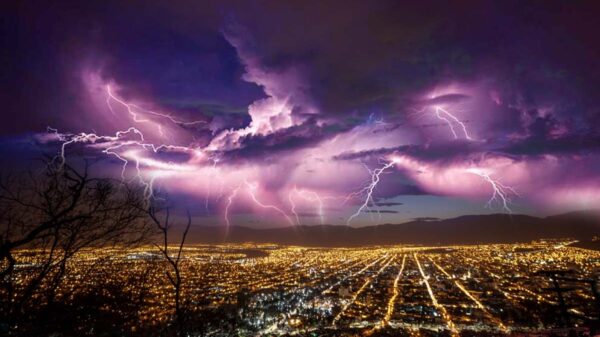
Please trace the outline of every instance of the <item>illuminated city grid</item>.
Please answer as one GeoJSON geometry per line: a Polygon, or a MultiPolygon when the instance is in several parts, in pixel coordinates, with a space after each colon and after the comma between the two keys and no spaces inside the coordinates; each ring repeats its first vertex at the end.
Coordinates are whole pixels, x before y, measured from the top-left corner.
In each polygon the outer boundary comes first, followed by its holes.
{"type": "MultiPolygon", "coordinates": [[[[538,242],[529,244],[503,244],[476,246],[425,247],[403,246],[355,248],[344,249],[293,247],[270,245],[193,245],[185,248],[182,268],[184,284],[183,295],[187,308],[193,311],[212,310],[232,306],[242,322],[236,329],[251,331],[259,335],[325,334],[334,331],[372,335],[414,335],[427,334],[458,335],[481,332],[500,334],[523,331],[539,331],[559,327],[560,321],[555,293],[543,290],[552,286],[548,279],[534,273],[544,270],[573,270],[581,277],[594,277],[600,270],[600,252],[570,247],[560,242],[538,242]]],[[[133,275],[147,272],[151,295],[142,308],[140,326],[152,326],[168,321],[173,313],[173,291],[164,275],[164,262],[153,246],[131,249],[90,249],[77,255],[69,265],[70,273],[59,293],[71,296],[81,289],[112,279],[122,282],[133,275]]],[[[590,289],[583,284],[568,284],[574,289],[565,294],[572,323],[576,326],[598,315],[590,289]]],[[[19,251],[18,278],[26,278],[36,266],[36,251],[19,251]]],[[[221,336],[226,328],[222,323],[207,327],[210,335],[221,336]]],[[[137,289],[124,289],[135,295],[137,289]]]]}

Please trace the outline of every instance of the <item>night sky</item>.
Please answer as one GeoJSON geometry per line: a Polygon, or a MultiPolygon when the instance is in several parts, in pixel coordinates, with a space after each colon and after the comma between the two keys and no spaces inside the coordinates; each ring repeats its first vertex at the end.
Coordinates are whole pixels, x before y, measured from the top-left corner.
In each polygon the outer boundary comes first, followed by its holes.
{"type": "Polygon", "coordinates": [[[402,222],[419,217],[449,217],[467,214],[502,213],[551,214],[597,207],[600,196],[600,49],[598,41],[600,7],[596,1],[413,1],[189,1],[78,1],[74,2],[16,1],[2,9],[0,153],[3,171],[21,170],[46,154],[59,155],[63,143],[65,161],[97,157],[102,172],[153,187],[169,196],[181,209],[191,209],[197,224],[265,226],[324,224],[364,225],[402,222]]]}

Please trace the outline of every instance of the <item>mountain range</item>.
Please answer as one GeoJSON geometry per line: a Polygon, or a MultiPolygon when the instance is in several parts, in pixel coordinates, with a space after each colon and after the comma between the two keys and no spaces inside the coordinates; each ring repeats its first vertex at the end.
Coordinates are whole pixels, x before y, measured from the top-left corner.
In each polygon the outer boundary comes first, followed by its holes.
{"type": "Polygon", "coordinates": [[[400,224],[385,224],[373,226],[356,227],[329,225],[301,226],[259,229],[241,226],[232,226],[228,228],[221,226],[211,226],[193,227],[188,237],[188,243],[241,243],[246,242],[325,247],[351,247],[377,245],[408,244],[437,245],[506,243],[529,242],[533,240],[546,239],[571,238],[581,240],[589,240],[595,236],[600,236],[600,218],[597,212],[583,211],[545,217],[538,217],[523,215],[492,214],[488,215],[467,215],[449,219],[420,219],[400,224]]]}

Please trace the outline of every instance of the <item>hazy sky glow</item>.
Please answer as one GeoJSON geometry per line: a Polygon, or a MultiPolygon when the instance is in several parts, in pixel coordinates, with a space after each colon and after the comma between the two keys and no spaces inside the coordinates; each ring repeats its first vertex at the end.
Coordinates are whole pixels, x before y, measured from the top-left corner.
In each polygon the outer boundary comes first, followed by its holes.
{"type": "Polygon", "coordinates": [[[401,222],[418,217],[446,217],[464,214],[499,212],[545,214],[596,207],[600,196],[600,113],[597,93],[600,77],[597,10],[584,4],[572,11],[565,2],[545,2],[543,7],[524,2],[463,2],[459,5],[419,2],[410,6],[397,1],[321,2],[310,5],[304,2],[168,3],[144,7],[140,3],[109,2],[94,5],[64,4],[42,9],[37,5],[19,4],[3,29],[10,31],[6,58],[12,70],[4,78],[1,153],[17,167],[37,153],[64,153],[67,160],[85,155],[101,157],[106,170],[165,191],[205,223],[219,225],[371,224],[401,222]]]}

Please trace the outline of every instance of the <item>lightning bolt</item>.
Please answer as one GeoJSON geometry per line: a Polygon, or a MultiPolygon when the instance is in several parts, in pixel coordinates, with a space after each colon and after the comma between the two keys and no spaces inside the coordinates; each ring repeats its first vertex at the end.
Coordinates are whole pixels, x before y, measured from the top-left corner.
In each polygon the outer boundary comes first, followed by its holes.
{"type": "Polygon", "coordinates": [[[319,195],[316,192],[312,191],[302,191],[300,195],[309,201],[316,202],[317,204],[317,212],[319,215],[321,225],[322,224],[324,224],[325,220],[323,208],[323,201],[319,195]],[[308,197],[303,193],[308,193],[308,197]]]}
{"type": "Polygon", "coordinates": [[[295,218],[298,225],[300,225],[300,220],[297,212],[296,211],[296,206],[293,197],[294,192],[297,192],[296,187],[294,187],[294,188],[288,195],[288,199],[291,205],[291,211],[295,218]]]}
{"type": "MultiPolygon", "coordinates": [[[[493,178],[483,170],[478,168],[470,168],[466,170],[469,173],[474,174],[480,177],[492,187],[493,192],[491,197],[486,204],[486,207],[491,208],[494,201],[499,201],[504,210],[510,214],[512,211],[509,206],[510,202],[510,194],[518,195],[513,188],[505,185],[493,178]]],[[[460,120],[454,115],[445,109],[439,106],[434,106],[435,116],[447,124],[455,139],[459,139],[459,135],[454,126],[458,126],[464,135],[465,139],[472,140],[472,139],[467,130],[465,123],[460,120]]],[[[416,113],[422,113],[426,110],[417,110],[416,113]]]]}
{"type": "MultiPolygon", "coordinates": [[[[219,158],[215,158],[211,160],[213,161],[213,163],[210,176],[211,176],[211,179],[208,179],[207,186],[207,190],[205,198],[205,207],[207,214],[209,211],[209,199],[211,192],[212,185],[212,181],[215,176],[218,172],[217,167],[217,165],[220,160],[219,158]]],[[[221,178],[220,180],[221,184],[220,185],[220,191],[219,196],[215,199],[219,200],[222,193],[223,186],[223,182],[221,178]]]]}
{"type": "Polygon", "coordinates": [[[324,224],[325,220],[323,208],[323,198],[320,197],[319,194],[313,191],[302,190],[298,190],[296,186],[288,195],[288,199],[290,203],[291,207],[291,211],[295,218],[298,225],[300,225],[299,217],[296,211],[296,206],[294,200],[294,195],[300,196],[302,198],[310,202],[315,202],[317,205],[317,213],[319,216],[321,224],[324,224]]]}
{"type": "MultiPolygon", "coordinates": [[[[504,184],[490,174],[490,169],[477,167],[462,167],[455,171],[461,174],[466,173],[475,175],[481,178],[485,182],[491,186],[492,190],[492,194],[485,205],[486,208],[493,208],[495,202],[502,205],[503,210],[510,214],[512,213],[510,206],[512,196],[519,196],[516,190],[512,187],[504,184]]],[[[425,173],[431,169],[428,165],[421,164],[419,161],[403,156],[395,156],[390,158],[403,167],[419,173],[425,173]]],[[[432,169],[435,173],[435,168],[432,169]]],[[[442,168],[442,173],[445,172],[442,168]]]]}
{"type": "MultiPolygon", "coordinates": [[[[142,174],[141,166],[143,165],[154,169],[170,171],[190,171],[194,169],[191,165],[166,162],[148,157],[145,152],[157,153],[172,150],[180,152],[190,153],[193,157],[202,157],[206,155],[199,149],[188,146],[181,146],[166,144],[155,144],[147,142],[142,131],[135,127],[131,127],[124,131],[119,131],[112,135],[99,135],[95,133],[64,134],[53,128],[47,127],[48,132],[55,134],[61,143],[59,153],[55,159],[60,161],[63,166],[66,161],[67,148],[76,143],[95,145],[103,148],[101,152],[116,158],[123,163],[121,171],[121,178],[125,181],[128,168],[132,167],[135,173],[133,179],[139,180],[144,186],[144,193],[147,200],[153,197],[153,185],[156,178],[161,175],[161,172],[153,172],[146,179],[142,174]]],[[[188,122],[176,118],[171,115],[144,109],[128,102],[115,95],[110,85],[106,85],[106,102],[110,112],[117,115],[113,105],[117,104],[125,109],[132,120],[137,123],[150,123],[157,126],[159,133],[164,136],[162,125],[152,120],[151,118],[161,118],[180,126],[190,126],[206,122],[200,120],[188,122]]],[[[218,158],[213,160],[212,173],[216,175],[218,158]]],[[[208,194],[204,205],[208,209],[208,194]]],[[[239,187],[230,199],[229,204],[237,193],[239,187]]],[[[212,183],[209,178],[209,194],[212,183]]],[[[221,179],[221,194],[223,188],[221,179]]]]}
{"type": "MultiPolygon", "coordinates": [[[[465,139],[470,140],[474,140],[469,134],[465,124],[460,119],[450,112],[440,106],[433,106],[433,113],[436,118],[446,123],[455,139],[459,139],[459,133],[456,128],[458,127],[464,136],[465,139]]],[[[423,114],[427,111],[428,107],[424,107],[420,109],[413,109],[414,111],[409,115],[419,115],[423,114]]]]}
{"type": "Polygon", "coordinates": [[[372,197],[373,192],[380,180],[380,177],[382,173],[391,167],[396,164],[396,160],[393,159],[382,167],[371,171],[371,181],[369,185],[364,188],[358,192],[365,192],[366,196],[364,201],[354,214],[351,215],[347,220],[346,224],[349,225],[353,219],[357,217],[364,209],[368,207],[369,202],[375,205],[375,203],[372,197]]]}
{"type": "Polygon", "coordinates": [[[227,198],[227,201],[224,212],[224,219],[227,226],[229,227],[231,223],[229,216],[230,210],[241,189],[245,187],[244,189],[250,197],[251,201],[259,207],[265,209],[269,209],[281,214],[293,227],[294,222],[289,216],[289,215],[280,208],[274,205],[266,204],[259,200],[256,194],[256,190],[258,187],[258,183],[251,183],[245,180],[244,183],[239,185],[234,189],[232,191],[227,198]]]}
{"type": "MultiPolygon", "coordinates": [[[[134,121],[140,123],[154,123],[150,120],[139,116],[142,115],[149,115],[166,119],[175,124],[181,126],[192,126],[198,124],[202,124],[207,123],[203,120],[189,121],[184,121],[174,118],[172,115],[144,109],[134,104],[129,103],[116,96],[113,92],[110,85],[106,85],[106,91],[107,97],[106,101],[109,109],[113,114],[116,114],[110,102],[113,101],[123,106],[134,121]]],[[[161,124],[156,124],[158,131],[161,136],[165,136],[161,124]]]]}
{"type": "Polygon", "coordinates": [[[203,154],[198,150],[187,147],[164,144],[158,145],[146,142],[143,134],[139,129],[132,127],[124,131],[117,131],[114,136],[98,135],[95,133],[81,133],[72,135],[64,134],[60,134],[56,128],[47,127],[48,131],[57,135],[58,140],[62,142],[59,154],[61,167],[66,163],[66,155],[67,147],[76,143],[93,144],[104,143],[109,145],[101,152],[114,157],[123,163],[121,171],[121,176],[122,180],[126,180],[126,172],[131,160],[133,161],[136,174],[132,179],[138,179],[144,186],[144,192],[146,201],[153,197],[153,184],[156,177],[154,174],[148,181],[143,177],[140,166],[142,163],[155,168],[182,171],[189,171],[194,168],[188,166],[166,163],[141,156],[138,151],[131,150],[127,150],[128,148],[135,147],[144,151],[150,151],[156,154],[162,151],[175,150],[187,152],[197,156],[203,154]],[[137,140],[128,139],[132,134],[137,140]]]}
{"type": "Polygon", "coordinates": [[[228,197],[227,202],[224,213],[224,218],[228,229],[230,227],[229,210],[241,187],[241,185],[237,187],[236,187],[228,197]]]}
{"type": "Polygon", "coordinates": [[[507,186],[503,184],[497,180],[491,177],[491,175],[484,170],[480,168],[470,168],[465,171],[467,172],[476,175],[482,178],[485,182],[489,183],[492,188],[492,195],[486,204],[486,207],[492,208],[492,205],[495,201],[500,203],[505,211],[510,214],[512,213],[512,210],[508,207],[511,202],[510,195],[518,195],[514,188],[507,186]]]}
{"type": "Polygon", "coordinates": [[[472,140],[468,133],[467,129],[464,123],[455,116],[446,110],[439,106],[435,106],[434,109],[436,117],[442,121],[446,122],[452,133],[455,139],[459,138],[454,126],[458,125],[464,134],[464,137],[468,140],[472,140]]]}
{"type": "Polygon", "coordinates": [[[255,192],[259,184],[255,183],[249,183],[248,181],[244,181],[247,187],[248,194],[249,194],[253,202],[260,207],[266,209],[270,209],[275,211],[279,213],[293,226],[294,224],[293,220],[288,216],[288,214],[278,207],[273,205],[265,204],[258,200],[257,196],[256,196],[255,192]]]}
{"type": "MultiPolygon", "coordinates": [[[[59,156],[60,161],[64,166],[68,149],[72,144],[80,143],[101,149],[102,153],[115,158],[122,163],[121,177],[139,180],[145,187],[145,194],[148,199],[153,197],[153,186],[156,179],[170,172],[189,171],[199,169],[191,163],[178,164],[157,159],[151,155],[170,150],[189,153],[200,158],[204,161],[211,152],[209,146],[202,149],[192,146],[182,146],[166,144],[154,144],[148,141],[140,129],[133,127],[117,132],[113,135],[100,135],[96,133],[60,134],[58,130],[48,127],[48,131],[55,134],[61,143],[59,156]],[[147,167],[154,169],[148,173],[147,167]]],[[[291,224],[300,224],[300,217],[297,211],[296,203],[300,198],[314,204],[322,224],[326,221],[323,209],[323,200],[331,197],[322,197],[314,191],[294,188],[287,196],[292,210],[288,211],[285,201],[285,211],[278,205],[268,204],[260,200],[257,193],[258,183],[250,183],[244,179],[227,197],[224,217],[228,227],[230,223],[229,214],[234,201],[238,199],[240,192],[247,192],[252,202],[261,208],[271,210],[280,214],[291,224]]],[[[207,122],[201,120],[187,121],[179,119],[170,114],[145,109],[129,102],[115,94],[113,86],[105,85],[106,103],[110,111],[114,114],[126,112],[129,120],[135,123],[147,123],[152,127],[156,126],[158,133],[164,137],[164,125],[191,126],[207,122]]],[[[372,194],[379,183],[382,174],[397,163],[396,159],[388,160],[379,168],[372,170],[368,168],[370,180],[366,182],[363,188],[346,196],[344,203],[351,199],[363,199],[358,209],[346,220],[347,226],[363,212],[376,204],[372,194]]],[[[512,187],[504,185],[484,170],[477,168],[469,168],[467,172],[478,176],[493,188],[492,194],[485,207],[491,207],[495,203],[501,204],[504,210],[511,214],[510,197],[517,194],[512,187]]],[[[440,106],[426,106],[420,113],[433,109],[434,116],[447,125],[455,139],[462,138],[472,140],[465,123],[452,113],[440,106]]],[[[222,205],[225,200],[221,201],[224,180],[219,175],[218,158],[212,160],[212,169],[208,175],[207,190],[204,204],[208,214],[211,192],[214,188],[212,180],[215,176],[221,179],[221,190],[216,202],[222,205]]],[[[261,124],[261,120],[257,119],[255,123],[241,131],[240,135],[260,133],[261,128],[266,126],[261,124]]],[[[376,125],[385,124],[383,120],[377,120],[371,115],[368,122],[376,125]]],[[[274,130],[271,125],[268,130],[274,130]]],[[[285,108],[285,101],[281,109],[285,108]]],[[[155,132],[150,132],[149,137],[155,132]]]]}
{"type": "MultiPolygon", "coordinates": [[[[156,145],[146,140],[142,131],[135,127],[131,127],[124,131],[118,131],[114,136],[100,135],[94,133],[62,134],[56,129],[48,127],[48,132],[54,133],[61,143],[59,156],[62,166],[66,161],[67,148],[75,143],[92,144],[102,144],[102,153],[115,157],[122,162],[121,177],[125,181],[128,168],[132,167],[135,173],[133,179],[139,180],[144,186],[144,193],[147,200],[153,197],[153,184],[158,175],[153,173],[147,178],[143,177],[141,167],[143,165],[161,170],[174,171],[185,171],[192,170],[193,166],[169,163],[147,157],[144,153],[148,151],[156,154],[162,151],[174,150],[189,153],[193,156],[205,156],[202,151],[193,147],[164,144],[156,145]]],[[[111,112],[117,115],[113,105],[117,104],[125,109],[132,120],[137,123],[150,123],[157,126],[159,133],[164,136],[162,125],[155,122],[150,118],[162,118],[179,126],[190,126],[206,122],[200,120],[189,122],[177,119],[171,115],[144,109],[126,101],[117,96],[110,85],[106,85],[106,103],[111,112]]],[[[228,198],[225,217],[229,226],[229,210],[241,187],[239,185],[228,198]]],[[[259,201],[254,193],[252,185],[248,183],[248,189],[254,202],[262,208],[273,208],[281,212],[280,208],[270,205],[266,205],[259,201]]],[[[208,210],[209,196],[213,184],[210,178],[204,207],[208,210]]],[[[214,176],[217,172],[217,166],[219,159],[213,159],[212,172],[214,176]]],[[[221,179],[221,195],[223,191],[223,183],[221,179]]]]}

